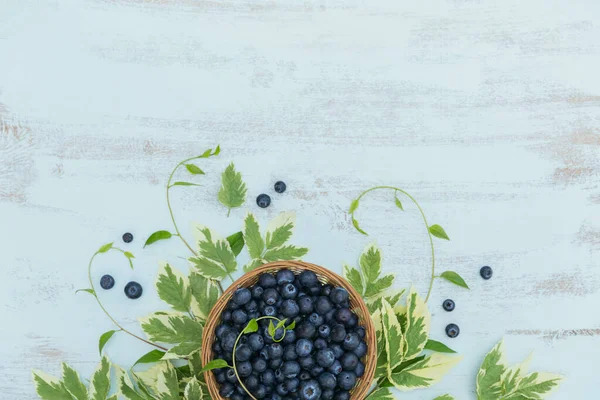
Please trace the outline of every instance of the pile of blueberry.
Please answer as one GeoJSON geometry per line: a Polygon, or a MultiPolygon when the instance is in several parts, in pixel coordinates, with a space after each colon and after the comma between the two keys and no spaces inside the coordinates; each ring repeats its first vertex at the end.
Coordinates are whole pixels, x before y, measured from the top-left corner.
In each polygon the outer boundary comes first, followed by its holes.
{"type": "MultiPolygon", "coordinates": [[[[234,346],[236,367],[244,385],[255,398],[275,400],[290,399],[312,400],[321,399],[348,400],[357,380],[364,374],[365,366],[361,360],[366,354],[365,329],[359,325],[359,319],[350,309],[348,292],[343,288],[321,283],[313,271],[304,271],[298,275],[289,270],[282,269],[275,275],[267,273],[261,275],[255,286],[237,289],[222,315],[222,319],[215,332],[216,339],[213,346],[216,359],[224,359],[232,366],[234,346]],[[269,316],[293,325],[294,329],[279,328],[271,336],[269,326],[273,320],[269,316]],[[242,335],[236,348],[238,336],[252,319],[259,319],[257,332],[242,335]]],[[[232,400],[251,399],[238,380],[232,367],[213,370],[220,387],[219,395],[232,400]]]]}

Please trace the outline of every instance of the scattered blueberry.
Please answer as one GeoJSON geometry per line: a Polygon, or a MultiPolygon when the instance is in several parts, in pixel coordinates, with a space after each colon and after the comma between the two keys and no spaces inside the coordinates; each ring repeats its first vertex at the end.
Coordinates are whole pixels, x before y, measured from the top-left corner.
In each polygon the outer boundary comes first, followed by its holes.
{"type": "Polygon", "coordinates": [[[277,181],[274,186],[274,190],[278,193],[283,193],[286,191],[287,185],[282,181],[277,181]]]}
{"type": "Polygon", "coordinates": [[[102,276],[100,280],[100,285],[102,288],[106,290],[110,289],[114,287],[115,282],[114,278],[110,275],[107,274],[107,275],[102,276]]]}
{"type": "Polygon", "coordinates": [[[271,203],[271,199],[269,195],[265,194],[261,194],[257,197],[256,201],[258,206],[262,208],[268,208],[271,203]]]}
{"type": "Polygon", "coordinates": [[[460,331],[459,327],[455,324],[450,324],[446,326],[446,332],[447,336],[451,338],[455,338],[459,335],[460,331]]]}
{"type": "Polygon", "coordinates": [[[133,240],[133,235],[131,233],[127,232],[128,233],[123,234],[122,238],[125,243],[131,243],[133,240]]]}
{"type": "Polygon", "coordinates": [[[127,297],[131,299],[137,299],[141,297],[143,292],[143,288],[142,287],[139,283],[132,281],[125,286],[124,291],[127,297]]]}
{"type": "Polygon", "coordinates": [[[455,308],[455,303],[453,300],[449,299],[448,299],[443,302],[443,309],[449,312],[453,311],[455,308]]]}
{"type": "Polygon", "coordinates": [[[492,277],[493,273],[493,271],[491,267],[487,266],[483,266],[480,270],[480,274],[483,279],[488,280],[492,277]]]}

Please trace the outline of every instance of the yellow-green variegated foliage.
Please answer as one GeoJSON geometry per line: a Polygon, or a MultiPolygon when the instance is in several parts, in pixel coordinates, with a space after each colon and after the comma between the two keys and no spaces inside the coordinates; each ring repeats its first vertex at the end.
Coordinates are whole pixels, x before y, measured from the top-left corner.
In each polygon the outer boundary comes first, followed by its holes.
{"type": "Polygon", "coordinates": [[[296,217],[294,212],[282,212],[269,223],[264,238],[261,233],[259,225],[255,217],[252,213],[248,213],[244,220],[244,228],[243,233],[244,241],[249,253],[251,260],[248,264],[244,266],[244,271],[248,272],[265,263],[270,262],[284,260],[298,260],[308,252],[307,248],[287,244],[293,233],[296,217]]]}
{"type": "Polygon", "coordinates": [[[477,376],[477,394],[478,400],[540,400],[545,398],[557,388],[562,378],[556,374],[534,372],[529,374],[527,372],[530,359],[524,360],[526,361],[510,368],[507,364],[504,357],[503,342],[501,341],[486,355],[477,376]]]}
{"type": "Polygon", "coordinates": [[[36,391],[39,397],[44,400],[116,400],[117,396],[111,388],[110,379],[111,364],[107,358],[103,357],[100,363],[89,382],[89,389],[83,382],[76,371],[67,365],[63,363],[62,367],[63,375],[61,379],[49,376],[42,372],[34,370],[33,375],[36,391]]]}
{"type": "Polygon", "coordinates": [[[460,361],[460,357],[450,355],[443,353],[424,354],[425,347],[428,341],[431,316],[425,302],[412,287],[406,299],[406,304],[393,307],[385,298],[381,300],[382,307],[373,314],[377,332],[378,354],[378,363],[376,373],[376,379],[386,378],[397,390],[406,391],[421,388],[426,388],[436,383],[453,367],[460,361]]]}
{"type": "Polygon", "coordinates": [[[197,252],[198,256],[192,257],[188,260],[192,263],[193,268],[201,275],[209,279],[220,281],[229,275],[230,276],[237,271],[237,263],[236,256],[232,249],[230,244],[227,239],[219,237],[216,233],[204,226],[196,226],[194,232],[198,247],[197,252]]]}

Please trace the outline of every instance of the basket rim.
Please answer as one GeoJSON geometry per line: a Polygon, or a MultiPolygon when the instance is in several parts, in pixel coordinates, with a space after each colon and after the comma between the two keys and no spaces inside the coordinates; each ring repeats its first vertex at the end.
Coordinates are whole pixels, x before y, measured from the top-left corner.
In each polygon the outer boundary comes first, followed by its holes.
{"type": "MultiPolygon", "coordinates": [[[[234,291],[241,287],[248,287],[254,284],[260,275],[265,272],[273,273],[281,269],[290,269],[296,274],[301,270],[310,270],[316,273],[321,281],[334,282],[336,286],[341,286],[349,292],[352,308],[357,313],[361,325],[366,331],[365,340],[368,346],[367,354],[362,358],[365,368],[363,376],[357,379],[357,384],[351,392],[351,400],[361,400],[365,398],[371,386],[374,377],[377,360],[377,343],[374,322],[363,298],[350,284],[347,280],[338,274],[321,266],[302,261],[289,261],[285,260],[266,263],[249,272],[244,274],[230,285],[218,299],[208,316],[202,339],[202,367],[213,359],[212,345],[215,338],[215,330],[220,320],[220,315],[230,300],[234,291]]],[[[211,398],[215,400],[226,400],[219,393],[219,386],[212,371],[205,371],[204,375],[211,398]]]]}

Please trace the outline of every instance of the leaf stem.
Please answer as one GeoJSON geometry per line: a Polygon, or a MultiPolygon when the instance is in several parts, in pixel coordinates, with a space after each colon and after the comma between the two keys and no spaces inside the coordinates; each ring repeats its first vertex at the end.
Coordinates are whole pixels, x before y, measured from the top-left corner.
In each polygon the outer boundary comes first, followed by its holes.
{"type": "MultiPolygon", "coordinates": [[[[117,322],[110,314],[103,305],[97,295],[93,282],[91,275],[91,269],[93,262],[95,258],[101,252],[96,252],[91,258],[88,267],[88,277],[91,288],[93,290],[94,296],[98,304],[102,310],[111,321],[122,331],[137,339],[150,345],[158,348],[166,352],[168,349],[164,347],[157,344],[151,342],[137,335],[126,329],[117,322]]],[[[121,249],[115,248],[117,250],[122,251],[121,249]]]]}
{"type": "MultiPolygon", "coordinates": [[[[378,190],[393,190],[401,193],[408,197],[417,207],[420,213],[425,224],[430,243],[432,264],[431,269],[431,277],[427,294],[425,301],[426,303],[428,301],[432,292],[435,275],[435,254],[433,238],[431,233],[429,229],[429,225],[427,219],[423,210],[419,204],[414,197],[404,190],[400,188],[392,186],[375,186],[363,192],[359,196],[356,200],[359,201],[367,194],[373,191],[378,190]]],[[[354,213],[353,211],[352,217],[354,213]]]]}

